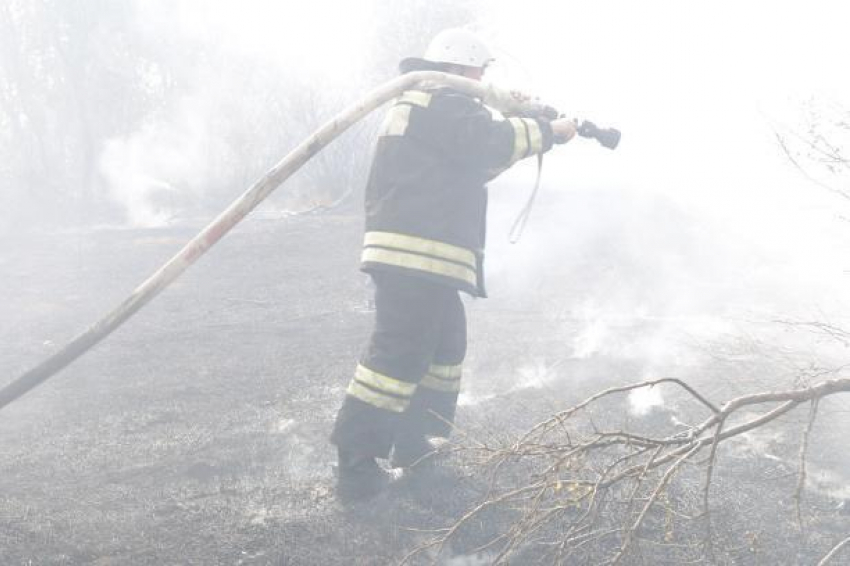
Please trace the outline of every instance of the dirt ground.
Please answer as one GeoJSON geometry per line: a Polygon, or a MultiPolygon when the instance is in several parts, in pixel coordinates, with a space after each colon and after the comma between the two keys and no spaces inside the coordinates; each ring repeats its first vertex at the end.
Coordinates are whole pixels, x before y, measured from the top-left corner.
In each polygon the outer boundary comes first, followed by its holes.
{"type": "MultiPolygon", "coordinates": [[[[333,497],[333,451],[325,439],[370,326],[369,287],[357,270],[360,218],[326,215],[247,221],[120,330],[45,385],[0,412],[0,564],[282,564],[391,564],[428,537],[422,531],[449,525],[480,493],[461,455],[447,463],[440,477],[414,481],[367,505],[344,509],[333,497]]],[[[112,307],[195,233],[194,227],[151,230],[104,230],[35,236],[4,246],[0,259],[3,381],[10,380],[55,350],[112,307]]],[[[547,312],[494,299],[469,303],[471,329],[469,388],[459,415],[459,426],[481,432],[498,419],[500,434],[518,432],[553,410],[607,385],[632,381],[637,368],[625,360],[571,358],[566,354],[575,334],[547,312]],[[527,387],[517,392],[516,375],[531,379],[541,358],[574,376],[571,387],[527,387]]],[[[756,548],[741,549],[730,564],[809,563],[849,522],[826,503],[815,533],[789,538],[787,529],[766,527],[756,548]]],[[[786,512],[794,480],[769,461],[751,459],[729,478],[742,492],[726,510],[731,522],[777,512],[762,501],[764,477],[779,477],[770,486],[783,496],[769,499],[786,512]]],[[[565,281],[562,292],[580,296],[586,281],[565,281]]],[[[487,564],[486,558],[470,558],[452,564],[487,564]]]]}

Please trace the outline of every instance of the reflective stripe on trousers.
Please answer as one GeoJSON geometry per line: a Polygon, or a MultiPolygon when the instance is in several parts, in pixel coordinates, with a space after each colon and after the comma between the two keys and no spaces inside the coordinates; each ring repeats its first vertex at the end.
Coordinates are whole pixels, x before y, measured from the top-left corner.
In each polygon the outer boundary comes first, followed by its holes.
{"type": "Polygon", "coordinates": [[[463,306],[457,290],[427,280],[393,273],[375,273],[375,326],[367,347],[356,370],[337,418],[331,440],[345,450],[386,458],[398,434],[448,436],[454,416],[461,379],[461,366],[466,350],[466,322],[463,306]]]}

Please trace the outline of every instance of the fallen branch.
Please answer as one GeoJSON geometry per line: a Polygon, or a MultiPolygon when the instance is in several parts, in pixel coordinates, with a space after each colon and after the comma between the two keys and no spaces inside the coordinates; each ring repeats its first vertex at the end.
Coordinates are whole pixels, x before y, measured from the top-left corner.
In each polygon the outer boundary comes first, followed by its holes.
{"type": "Polygon", "coordinates": [[[517,440],[501,448],[479,445],[473,449],[484,455],[481,465],[489,471],[490,485],[485,499],[438,536],[407,555],[405,563],[426,548],[435,549],[434,562],[440,559],[448,542],[459,536],[463,527],[481,516],[482,512],[499,506],[511,519],[485,545],[478,545],[476,551],[491,550],[495,553],[494,564],[506,564],[519,551],[545,553],[553,563],[573,563],[586,559],[575,552],[589,552],[588,545],[599,544],[593,560],[613,565],[626,561],[635,546],[651,539],[646,534],[662,532],[656,546],[677,552],[681,561],[713,559],[715,535],[710,515],[710,492],[722,443],[773,422],[802,404],[811,404],[799,454],[799,469],[795,496],[799,524],[803,524],[801,504],[806,478],[805,462],[820,401],[829,396],[850,391],[850,378],[836,378],[799,388],[742,395],[717,406],[678,378],[646,381],[602,391],[532,427],[517,440]],[[581,413],[612,395],[665,384],[678,386],[692,401],[710,412],[702,422],[684,432],[656,438],[623,430],[601,431],[594,426],[580,427],[575,421],[581,413]],[[695,513],[684,513],[675,509],[682,501],[668,493],[675,478],[687,467],[705,468],[705,475],[692,506],[695,513]],[[677,544],[673,527],[678,520],[705,518],[706,526],[701,540],[677,544]],[[606,559],[601,559],[612,538],[616,540],[616,551],[606,559]],[[519,462],[524,470],[519,477],[508,477],[519,462]],[[711,451],[705,459],[697,459],[704,448],[711,451]],[[748,409],[761,406],[767,406],[753,415],[748,409]],[[662,516],[655,512],[661,506],[662,516]]]}

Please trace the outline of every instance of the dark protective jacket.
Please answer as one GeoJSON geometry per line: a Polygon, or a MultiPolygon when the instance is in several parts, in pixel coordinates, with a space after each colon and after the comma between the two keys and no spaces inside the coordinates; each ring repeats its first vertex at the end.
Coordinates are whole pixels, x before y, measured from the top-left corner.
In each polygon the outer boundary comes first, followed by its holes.
{"type": "Polygon", "coordinates": [[[486,182],[521,159],[547,151],[552,147],[552,129],[546,120],[516,117],[497,120],[478,100],[457,91],[441,89],[407,91],[393,103],[381,128],[365,193],[366,229],[361,267],[366,272],[391,271],[434,280],[476,296],[486,296],[483,278],[483,254],[485,242],[487,195],[486,182]]]}

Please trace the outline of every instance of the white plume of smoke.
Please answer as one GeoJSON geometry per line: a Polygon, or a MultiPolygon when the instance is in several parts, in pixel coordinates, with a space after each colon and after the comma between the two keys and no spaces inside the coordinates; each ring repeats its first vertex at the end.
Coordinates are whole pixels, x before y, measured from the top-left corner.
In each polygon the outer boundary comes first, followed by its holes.
{"type": "Polygon", "coordinates": [[[586,359],[601,351],[605,342],[608,337],[610,328],[606,321],[598,315],[598,308],[593,301],[589,301],[579,308],[579,316],[583,323],[583,329],[573,340],[573,357],[580,359],[586,359]]]}
{"type": "Polygon", "coordinates": [[[151,49],[155,61],[152,87],[164,102],[134,132],[112,138],[103,145],[98,165],[109,195],[126,210],[127,223],[133,226],[160,226],[174,220],[175,210],[186,209],[188,204],[225,202],[210,191],[223,190],[234,196],[282,156],[303,124],[316,117],[298,114],[316,109],[305,107],[289,108],[288,90],[301,91],[318,85],[333,92],[351,84],[362,72],[363,54],[372,38],[360,30],[370,22],[372,2],[345,5],[323,0],[309,6],[265,0],[237,6],[223,0],[138,0],[134,3],[139,31],[147,42],[177,46],[179,50],[151,49]],[[180,50],[186,49],[193,59],[179,59],[180,50]],[[326,17],[331,10],[337,17],[326,17]]]}
{"type": "Polygon", "coordinates": [[[99,159],[99,168],[112,198],[125,208],[128,224],[138,227],[153,227],[165,225],[173,218],[178,203],[194,198],[210,178],[211,164],[225,156],[228,149],[213,135],[208,118],[209,98],[201,96],[183,97],[165,117],[151,119],[129,136],[110,139],[105,145],[99,159]]]}
{"type": "Polygon", "coordinates": [[[648,414],[656,407],[662,407],[665,403],[660,387],[642,387],[631,391],[628,397],[629,406],[629,410],[632,415],[639,416],[644,416],[648,414]]]}

